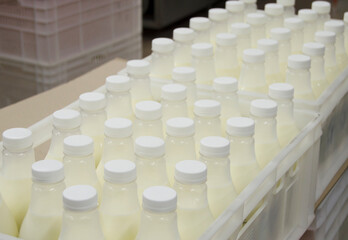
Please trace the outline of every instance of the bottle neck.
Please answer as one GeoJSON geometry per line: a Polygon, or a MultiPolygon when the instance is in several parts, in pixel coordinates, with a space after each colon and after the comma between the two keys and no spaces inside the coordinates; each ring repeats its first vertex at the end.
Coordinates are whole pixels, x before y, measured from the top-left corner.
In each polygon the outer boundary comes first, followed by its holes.
{"type": "Polygon", "coordinates": [[[277,124],[280,124],[286,122],[294,122],[294,106],[292,100],[287,99],[283,100],[278,99],[274,99],[277,103],[278,104],[277,117],[277,124]]]}
{"type": "Polygon", "coordinates": [[[5,148],[3,149],[2,156],[2,161],[1,174],[3,178],[16,180],[17,179],[30,179],[31,179],[31,169],[32,165],[35,161],[35,156],[34,151],[31,146],[29,148],[17,150],[9,150],[5,148]]]}
{"type": "Polygon", "coordinates": [[[324,54],[325,62],[325,66],[327,67],[331,67],[336,66],[336,54],[335,45],[331,43],[327,43],[329,44],[325,44],[325,56],[324,54]]]}
{"type": "Polygon", "coordinates": [[[207,172],[207,184],[210,185],[216,185],[218,184],[227,185],[225,184],[231,182],[230,167],[230,161],[228,157],[229,156],[221,157],[209,157],[205,156],[200,153],[200,158],[207,166],[208,171],[207,172]]]}
{"type": "Polygon", "coordinates": [[[344,43],[344,40],[343,33],[340,33],[336,35],[336,53],[339,54],[346,54],[344,43]]]}
{"type": "Polygon", "coordinates": [[[310,69],[311,75],[311,79],[321,79],[325,78],[325,69],[324,60],[323,56],[312,56],[311,59],[311,71],[310,69]]]}
{"type": "Polygon", "coordinates": [[[278,74],[280,72],[279,65],[280,64],[273,64],[278,62],[278,52],[276,51],[272,51],[274,52],[270,52],[266,53],[265,58],[265,71],[267,75],[272,74],[278,74]]]}
{"type": "Polygon", "coordinates": [[[228,135],[228,139],[230,140],[230,159],[231,163],[256,161],[255,154],[255,149],[254,138],[251,136],[236,136],[228,135]]]}
{"type": "Polygon", "coordinates": [[[254,137],[256,142],[260,143],[264,143],[277,141],[277,129],[276,125],[277,123],[275,118],[264,118],[253,116],[255,123],[255,133],[254,137]]]}
{"type": "Polygon", "coordinates": [[[204,183],[196,184],[184,184],[176,180],[175,180],[173,188],[174,188],[178,195],[178,199],[177,206],[178,204],[178,209],[200,209],[210,207],[208,206],[207,191],[207,186],[205,182],[204,183]]]}

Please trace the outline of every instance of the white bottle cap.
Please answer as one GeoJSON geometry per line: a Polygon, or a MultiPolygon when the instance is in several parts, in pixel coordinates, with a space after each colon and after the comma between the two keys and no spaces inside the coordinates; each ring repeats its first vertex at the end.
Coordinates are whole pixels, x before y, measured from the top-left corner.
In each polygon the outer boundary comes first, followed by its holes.
{"type": "Polygon", "coordinates": [[[96,111],[104,109],[106,106],[106,99],[104,94],[103,93],[95,92],[86,92],[88,93],[84,93],[79,96],[79,105],[81,109],[89,111],[96,111]]]}
{"type": "Polygon", "coordinates": [[[158,212],[162,213],[175,211],[176,210],[177,200],[177,196],[176,191],[171,188],[164,186],[153,186],[144,190],[143,195],[143,209],[149,211],[154,212],[158,212]]]}
{"type": "Polygon", "coordinates": [[[150,66],[149,62],[148,62],[144,60],[131,60],[127,62],[127,64],[126,69],[128,74],[135,75],[148,75],[150,72],[150,66]]]}
{"type": "Polygon", "coordinates": [[[295,0],[278,0],[276,1],[279,5],[280,4],[284,6],[294,6],[295,4],[295,0]]]}
{"type": "Polygon", "coordinates": [[[232,13],[236,13],[243,12],[244,10],[244,3],[241,1],[226,1],[225,6],[225,7],[228,11],[232,13]]]}
{"type": "Polygon", "coordinates": [[[175,118],[172,118],[166,121],[166,133],[171,136],[180,137],[188,137],[194,135],[195,131],[194,125],[194,121],[192,119],[183,117],[179,117],[175,118]]]}
{"type": "Polygon", "coordinates": [[[232,23],[230,27],[231,33],[238,35],[237,36],[243,35],[247,35],[251,33],[250,25],[246,23],[234,23],[233,25],[232,23]]]}
{"type": "Polygon", "coordinates": [[[106,83],[105,85],[107,90],[111,92],[122,92],[129,91],[131,87],[131,84],[130,79],[128,76],[118,75],[111,75],[113,76],[108,76],[106,79],[106,83]]]}
{"type": "Polygon", "coordinates": [[[237,36],[235,34],[229,33],[220,33],[216,35],[216,43],[221,46],[232,46],[236,45],[237,41],[237,36]]]}
{"type": "Polygon", "coordinates": [[[245,3],[256,3],[257,0],[241,0],[245,3]]]}
{"type": "Polygon", "coordinates": [[[185,100],[186,98],[187,90],[186,86],[179,84],[167,84],[162,87],[162,90],[161,95],[162,99],[170,101],[178,101],[185,100]]]}
{"type": "Polygon", "coordinates": [[[196,79],[196,72],[194,68],[190,67],[174,67],[172,73],[172,77],[174,81],[185,82],[194,82],[196,79]]]}
{"type": "Polygon", "coordinates": [[[175,180],[181,183],[186,184],[198,184],[205,183],[207,179],[207,169],[206,165],[202,162],[195,160],[186,160],[178,162],[175,166],[175,180]]]}
{"type": "Polygon", "coordinates": [[[280,41],[281,40],[287,40],[291,38],[291,30],[287,28],[274,28],[272,29],[271,29],[270,33],[270,37],[273,39],[280,41]]]}
{"type": "Polygon", "coordinates": [[[324,56],[325,50],[325,45],[321,43],[313,42],[308,42],[303,45],[302,52],[307,55],[310,56],[324,56]]]}
{"type": "Polygon", "coordinates": [[[229,155],[230,151],[230,141],[225,138],[218,136],[211,136],[201,139],[200,144],[200,152],[203,156],[210,157],[225,157],[229,155]]]}
{"type": "Polygon", "coordinates": [[[132,121],[128,119],[124,118],[113,118],[106,120],[104,124],[104,132],[106,136],[113,138],[123,138],[130,137],[132,134],[132,121]]]}
{"type": "Polygon", "coordinates": [[[254,134],[255,124],[253,119],[244,117],[232,117],[227,120],[227,124],[226,129],[227,134],[233,136],[246,137],[255,135],[254,134]]]}
{"type": "Polygon", "coordinates": [[[175,28],[173,32],[173,37],[174,41],[181,42],[192,42],[194,39],[195,35],[193,30],[189,28],[175,28]]]}
{"type": "Polygon", "coordinates": [[[135,116],[140,119],[143,120],[156,120],[161,118],[162,116],[162,107],[160,103],[153,101],[142,101],[135,104],[135,116]]]}
{"type": "Polygon", "coordinates": [[[336,39],[336,34],[334,32],[328,31],[317,31],[315,34],[315,41],[325,44],[331,43],[335,43],[336,39]]]}
{"type": "Polygon", "coordinates": [[[284,9],[283,5],[274,3],[269,3],[265,5],[265,10],[266,14],[273,16],[278,16],[283,14],[284,13],[284,9]]]}
{"type": "Polygon", "coordinates": [[[98,200],[97,191],[92,186],[86,185],[75,185],[65,189],[63,192],[63,203],[64,207],[66,210],[77,211],[86,211],[91,210],[97,208],[98,204],[98,200]]]}
{"type": "Polygon", "coordinates": [[[193,56],[198,56],[196,57],[205,56],[212,56],[213,54],[213,48],[212,44],[208,43],[196,43],[191,46],[191,52],[193,56]]]}
{"type": "Polygon", "coordinates": [[[230,77],[217,77],[219,78],[215,78],[213,84],[213,89],[217,92],[226,92],[224,93],[237,92],[238,90],[238,83],[236,78],[230,77]]]}
{"type": "Polygon", "coordinates": [[[266,99],[256,99],[251,102],[251,106],[250,111],[251,114],[257,117],[275,117],[277,113],[277,104],[275,101],[266,99]]]}
{"type": "Polygon", "coordinates": [[[54,160],[41,160],[32,164],[32,179],[34,182],[47,183],[56,183],[61,181],[64,180],[64,170],[63,165],[60,161],[54,160]]]}
{"type": "Polygon", "coordinates": [[[3,139],[3,146],[7,149],[11,151],[12,150],[19,150],[28,148],[32,146],[33,144],[32,131],[26,128],[12,128],[4,131],[2,135],[3,139]]]}
{"type": "Polygon", "coordinates": [[[243,51],[243,61],[249,63],[260,63],[265,62],[265,55],[263,50],[257,49],[247,49],[243,51]]]}
{"type": "Polygon", "coordinates": [[[262,50],[266,53],[270,52],[274,52],[278,51],[278,41],[273,39],[259,39],[257,42],[257,47],[262,50]]]}
{"type": "Polygon", "coordinates": [[[267,19],[265,15],[260,13],[251,13],[247,14],[246,18],[246,22],[251,25],[262,25],[266,24],[267,19]]]}
{"type": "Polygon", "coordinates": [[[327,31],[330,31],[336,33],[336,35],[344,32],[344,22],[341,20],[328,20],[330,21],[326,21],[324,25],[324,29],[327,31]]]}
{"type": "Polygon", "coordinates": [[[208,30],[210,28],[211,24],[210,20],[208,18],[204,17],[195,17],[190,19],[189,26],[190,28],[196,31],[201,31],[208,30]]]}
{"type": "Polygon", "coordinates": [[[344,15],[344,22],[347,23],[348,23],[348,12],[345,12],[344,15]]]}
{"type": "Polygon", "coordinates": [[[160,138],[152,136],[141,136],[136,139],[135,143],[134,150],[137,155],[142,157],[157,158],[162,157],[165,153],[165,145],[164,141],[160,138]]]}
{"type": "Polygon", "coordinates": [[[124,184],[132,182],[136,180],[136,165],[132,162],[129,160],[111,160],[104,164],[104,180],[113,183],[120,184],[124,184]]]}
{"type": "Polygon", "coordinates": [[[203,100],[199,100],[194,103],[194,114],[198,116],[205,117],[217,117],[220,115],[221,111],[221,105],[218,101],[214,100],[206,99],[201,99],[203,100]]]}
{"type": "Polygon", "coordinates": [[[290,29],[290,30],[294,30],[303,29],[304,27],[304,22],[301,18],[297,17],[292,17],[290,18],[286,18],[284,21],[284,27],[290,29]]]}
{"type": "Polygon", "coordinates": [[[285,83],[274,83],[269,86],[269,90],[268,95],[273,99],[280,99],[278,100],[285,99],[289,100],[293,99],[294,95],[294,88],[291,84],[285,83]]]}
{"type": "Polygon", "coordinates": [[[218,21],[218,22],[227,20],[228,18],[228,11],[226,9],[220,8],[211,8],[213,9],[209,9],[208,14],[209,19],[212,21],[218,21]]]}
{"type": "Polygon", "coordinates": [[[172,39],[166,38],[156,38],[152,40],[152,50],[153,52],[164,53],[168,53],[173,51],[174,49],[174,42],[172,39]]]}
{"type": "Polygon", "coordinates": [[[56,111],[52,114],[53,120],[53,125],[58,128],[61,129],[73,129],[79,127],[81,124],[81,117],[80,112],[70,109],[62,109],[57,111],[56,111]]]}
{"type": "Polygon", "coordinates": [[[64,139],[64,144],[63,151],[64,149],[64,154],[71,156],[86,156],[92,154],[93,154],[94,148],[94,143],[92,138],[88,136],[84,135],[71,135],[73,136],[69,136],[64,139]]]}
{"type": "Polygon", "coordinates": [[[300,54],[296,54],[294,55],[290,55],[288,58],[288,67],[295,69],[309,69],[311,65],[311,61],[310,57],[305,55],[300,54]]]}
{"type": "Polygon", "coordinates": [[[321,14],[329,14],[331,9],[331,4],[329,2],[323,1],[316,1],[312,2],[312,9],[318,13],[321,14]]]}
{"type": "Polygon", "coordinates": [[[317,20],[317,14],[314,10],[308,9],[302,9],[298,11],[298,15],[303,21],[307,22],[311,22],[317,20]]]}

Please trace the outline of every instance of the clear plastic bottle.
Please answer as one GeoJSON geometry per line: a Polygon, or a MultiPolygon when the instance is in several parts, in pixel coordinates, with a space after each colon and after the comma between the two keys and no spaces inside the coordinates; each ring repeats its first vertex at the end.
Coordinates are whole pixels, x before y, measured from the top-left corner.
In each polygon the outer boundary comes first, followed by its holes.
{"type": "Polygon", "coordinates": [[[222,128],[222,133],[225,134],[226,126],[226,121],[231,117],[235,117],[240,116],[240,113],[238,97],[238,84],[237,79],[230,77],[218,77],[220,78],[216,78],[215,77],[213,86],[215,93],[215,100],[219,101],[221,105],[221,116],[220,116],[222,128]]]}
{"type": "Polygon", "coordinates": [[[254,134],[255,142],[255,148],[256,158],[258,163],[261,168],[263,168],[277,155],[280,150],[280,144],[278,140],[277,133],[277,124],[276,120],[277,110],[277,104],[274,100],[258,99],[251,102],[250,113],[255,122],[255,136],[254,134]]]}
{"type": "Polygon", "coordinates": [[[29,129],[23,128],[11,128],[3,132],[2,137],[3,142],[2,161],[2,166],[0,170],[0,191],[5,202],[15,219],[19,229],[26,213],[29,205],[31,193],[31,167],[35,160],[35,155],[32,146],[33,144],[32,133],[29,129]]]}
{"type": "Polygon", "coordinates": [[[265,77],[265,54],[263,50],[257,49],[245,49],[243,55],[243,63],[241,69],[241,73],[239,79],[239,89],[241,90],[260,93],[267,93],[267,85],[265,77]]]}
{"type": "Polygon", "coordinates": [[[103,185],[104,181],[104,165],[111,160],[118,159],[124,159],[134,161],[135,156],[134,155],[134,144],[132,136],[133,131],[132,130],[132,123],[129,119],[121,118],[113,118],[106,121],[104,125],[104,133],[105,135],[103,152],[102,156],[101,161],[97,168],[97,175],[100,183],[103,185]]]}
{"type": "Polygon", "coordinates": [[[311,60],[309,56],[299,54],[297,55],[292,55],[288,57],[288,67],[286,75],[286,82],[290,84],[294,87],[295,91],[294,95],[295,99],[312,100],[315,100],[315,96],[313,90],[311,86],[311,73],[310,75],[311,60]]]}
{"type": "Polygon", "coordinates": [[[270,34],[270,30],[274,28],[282,27],[283,26],[284,18],[284,9],[283,5],[275,3],[269,3],[265,5],[265,12],[268,18],[266,30],[267,36],[271,35],[270,34]]]}
{"type": "Polygon", "coordinates": [[[101,190],[101,186],[98,180],[94,166],[95,161],[93,155],[93,139],[87,136],[83,135],[73,135],[64,139],[64,159],[63,159],[65,175],[65,182],[68,187],[74,185],[83,184],[87,184],[93,186],[100,194],[101,190]]]}
{"type": "Polygon", "coordinates": [[[138,231],[140,216],[140,208],[137,195],[136,172],[136,167],[134,163],[128,160],[111,160],[105,164],[104,178],[105,182],[103,189],[103,194],[102,201],[99,207],[100,219],[103,232],[106,240],[130,240],[135,239],[138,231]]]}
{"type": "Polygon", "coordinates": [[[175,171],[175,182],[173,187],[177,193],[178,197],[177,209],[178,221],[178,228],[182,240],[186,240],[197,239],[201,236],[214,220],[208,204],[206,179],[207,181],[207,168],[205,164],[199,161],[193,160],[185,160],[176,164],[175,171]]]}
{"type": "Polygon", "coordinates": [[[166,166],[165,151],[165,145],[164,141],[160,138],[151,136],[141,136],[135,140],[135,150],[137,171],[137,175],[138,195],[140,203],[142,201],[141,197],[144,190],[149,187],[157,185],[169,185],[167,174],[166,166]]]}
{"type": "Polygon", "coordinates": [[[149,74],[150,72],[150,63],[144,60],[131,60],[127,62],[127,68],[126,66],[128,76],[130,77],[131,83],[131,88],[130,90],[132,98],[132,103],[133,109],[135,108],[135,104],[141,101],[150,100],[152,100],[152,95],[151,91],[149,74]]]}
{"type": "Polygon", "coordinates": [[[225,9],[229,12],[228,26],[229,26],[234,23],[243,22],[244,22],[244,2],[240,1],[226,1],[225,5],[225,9]]]}
{"type": "Polygon", "coordinates": [[[291,17],[294,17],[295,15],[295,9],[294,4],[295,6],[295,0],[277,0],[276,2],[279,4],[283,5],[284,9],[284,19],[291,17]]]}
{"type": "Polygon", "coordinates": [[[225,138],[216,136],[210,136],[202,139],[200,143],[200,160],[206,164],[207,168],[207,176],[208,196],[208,200],[210,208],[214,218],[217,218],[235,198],[237,194],[232,182],[230,172],[230,162],[229,157],[230,145],[229,141],[225,138]]]}
{"type": "Polygon", "coordinates": [[[194,43],[210,43],[210,35],[211,23],[209,19],[205,17],[193,17],[195,18],[191,18],[189,23],[189,27],[195,31],[195,36],[194,43]]]}
{"type": "Polygon", "coordinates": [[[177,215],[176,211],[177,205],[177,196],[176,192],[172,189],[168,187],[162,186],[154,186],[146,189],[142,194],[143,198],[142,210],[141,217],[140,225],[138,233],[136,240],[178,240],[180,239],[177,222],[177,215]]]}
{"type": "Polygon", "coordinates": [[[229,33],[221,33],[216,36],[215,62],[215,65],[217,76],[223,77],[221,76],[239,77],[239,64],[237,55],[237,51],[236,47],[237,41],[236,35],[229,33]]]}
{"type": "Polygon", "coordinates": [[[284,27],[285,27],[291,30],[291,42],[292,54],[299,54],[301,53],[304,40],[304,27],[305,25],[303,20],[297,17],[291,17],[293,18],[288,18],[284,20],[284,27]]]}
{"type": "Polygon", "coordinates": [[[269,39],[262,39],[258,40],[258,49],[264,50],[265,54],[265,71],[266,83],[269,85],[276,82],[283,82],[286,80],[282,78],[282,74],[280,72],[278,54],[278,42],[277,40],[269,39]]]}
{"type": "Polygon", "coordinates": [[[56,160],[42,160],[34,163],[32,166],[32,190],[30,204],[27,212],[21,227],[19,237],[26,240],[57,240],[59,236],[61,228],[62,214],[63,206],[61,198],[65,188],[64,177],[64,171],[63,164],[56,160]]]}
{"type": "Polygon", "coordinates": [[[325,52],[324,57],[325,71],[327,79],[329,83],[333,82],[335,80],[339,73],[339,68],[336,59],[336,52],[335,47],[336,35],[334,32],[326,31],[317,31],[315,35],[315,41],[321,43],[325,45],[325,52]]]}
{"type": "Polygon", "coordinates": [[[106,95],[107,99],[107,105],[106,110],[108,119],[118,117],[127,118],[133,121],[134,117],[132,107],[132,101],[130,92],[131,86],[130,78],[127,76],[117,75],[113,75],[106,78],[105,86],[107,91],[106,95]]]}
{"type": "Polygon", "coordinates": [[[191,66],[191,53],[190,55],[191,45],[192,45],[195,38],[195,31],[189,28],[175,28],[173,32],[173,40],[175,41],[174,60],[174,64],[176,67],[187,66],[191,66]]]}
{"type": "Polygon", "coordinates": [[[45,159],[63,161],[63,141],[65,137],[72,135],[81,134],[80,128],[81,122],[81,115],[78,111],[70,109],[62,109],[57,111],[52,114],[52,123],[53,127],[51,141],[49,149],[45,159]]]}
{"type": "Polygon", "coordinates": [[[160,103],[153,101],[143,101],[136,104],[135,109],[135,119],[134,123],[133,132],[134,139],[140,136],[154,136],[158,137],[163,138],[162,116],[162,106],[160,103]]]}
{"type": "Polygon", "coordinates": [[[256,2],[258,1],[256,0],[242,0],[244,3],[244,10],[245,16],[250,13],[252,13],[256,12],[257,8],[256,2]]]}
{"type": "Polygon", "coordinates": [[[215,47],[216,41],[216,35],[220,33],[224,33],[228,31],[228,25],[229,15],[227,10],[222,8],[213,8],[208,10],[208,16],[211,22],[211,28],[210,32],[211,36],[211,42],[215,47]]]}
{"type": "Polygon", "coordinates": [[[92,187],[88,185],[76,185],[67,188],[63,192],[63,202],[64,208],[62,222],[62,226],[59,238],[59,240],[74,240],[78,239],[91,240],[103,240],[105,239],[102,231],[98,209],[98,200],[97,191],[92,187]]]}
{"type": "Polygon", "coordinates": [[[255,154],[254,133],[255,125],[254,121],[250,118],[240,117],[233,117],[227,120],[227,125],[226,129],[227,137],[230,142],[230,170],[233,183],[237,193],[240,193],[257,175],[261,169],[258,164],[256,160],[255,154]]]}
{"type": "Polygon", "coordinates": [[[93,139],[94,143],[94,151],[95,167],[97,167],[100,161],[103,147],[104,136],[103,131],[104,127],[104,123],[107,119],[107,114],[105,110],[107,102],[104,94],[96,92],[89,92],[80,95],[79,100],[79,105],[82,118],[81,130],[81,134],[89,136],[93,139]]]}
{"type": "Polygon", "coordinates": [[[0,232],[4,234],[10,235],[14,237],[17,237],[18,235],[18,229],[16,221],[14,217],[7,206],[3,199],[1,193],[0,196],[0,232]]]}
{"type": "Polygon", "coordinates": [[[193,119],[180,117],[169,119],[166,123],[166,131],[167,135],[165,141],[166,162],[167,172],[170,184],[173,185],[174,179],[175,165],[180,161],[190,159],[196,159],[195,138],[194,140],[195,128],[193,119]]]}
{"type": "Polygon", "coordinates": [[[315,39],[314,38],[315,33],[317,30],[318,15],[314,10],[308,9],[302,9],[298,11],[298,16],[303,20],[305,24],[304,31],[304,43],[311,42],[315,39]]]}
{"type": "Polygon", "coordinates": [[[311,42],[303,45],[303,53],[311,58],[311,67],[310,71],[311,75],[311,84],[314,94],[316,98],[319,98],[322,92],[327,88],[329,84],[326,78],[325,69],[324,59],[325,49],[325,45],[321,43],[311,42]]]}
{"type": "Polygon", "coordinates": [[[245,23],[235,23],[230,26],[230,32],[236,35],[237,37],[237,50],[238,58],[240,65],[242,62],[243,54],[244,50],[249,49],[251,46],[251,28],[249,24],[245,23]]]}
{"type": "Polygon", "coordinates": [[[345,46],[346,52],[348,55],[348,12],[345,12],[344,15],[344,20],[345,28],[344,32],[345,46]]]}
{"type": "Polygon", "coordinates": [[[314,1],[311,6],[312,10],[313,10],[317,13],[318,17],[317,22],[317,31],[321,31],[324,30],[324,23],[330,19],[331,3],[326,1],[314,1]]]}
{"type": "Polygon", "coordinates": [[[251,27],[251,46],[252,48],[256,48],[257,46],[257,42],[258,40],[266,37],[266,25],[267,19],[265,15],[260,13],[248,13],[246,17],[246,23],[248,23],[251,27]]]}
{"type": "Polygon", "coordinates": [[[277,102],[278,107],[277,116],[277,134],[281,147],[285,147],[287,145],[296,137],[299,132],[299,129],[296,124],[294,117],[294,106],[293,101],[294,93],[294,89],[292,85],[285,83],[278,83],[270,85],[268,94],[271,99],[277,102]]]}

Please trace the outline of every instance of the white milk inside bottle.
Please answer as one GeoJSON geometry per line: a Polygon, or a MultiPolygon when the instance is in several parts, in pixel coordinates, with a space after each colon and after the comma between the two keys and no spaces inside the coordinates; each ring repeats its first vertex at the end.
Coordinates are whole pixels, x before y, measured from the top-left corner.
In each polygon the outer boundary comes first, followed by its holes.
{"type": "Polygon", "coordinates": [[[195,138],[194,140],[195,128],[193,119],[180,117],[169,119],[166,123],[166,131],[167,135],[165,141],[166,163],[167,173],[169,181],[171,185],[174,183],[174,178],[175,166],[179,161],[191,159],[196,159],[195,138]]]}
{"type": "Polygon", "coordinates": [[[103,189],[103,194],[102,201],[99,208],[101,225],[106,240],[128,240],[135,239],[138,231],[140,216],[140,208],[137,195],[136,174],[136,167],[134,163],[128,160],[112,160],[105,164],[104,176],[105,182],[103,189]]]}
{"type": "Polygon", "coordinates": [[[19,237],[28,240],[54,240],[58,239],[61,228],[63,206],[61,198],[62,198],[62,194],[65,188],[63,164],[56,160],[42,160],[34,163],[32,166],[32,191],[30,204],[28,210],[21,227],[19,237]]]}
{"type": "Polygon", "coordinates": [[[106,99],[104,94],[96,92],[89,92],[80,95],[79,100],[79,105],[82,118],[81,130],[81,134],[89,136],[93,139],[94,143],[94,149],[95,167],[97,167],[100,161],[102,152],[104,137],[103,131],[104,123],[107,119],[107,114],[105,110],[106,106],[106,99]]]}
{"type": "Polygon", "coordinates": [[[301,53],[304,40],[304,21],[301,19],[297,17],[292,17],[294,18],[288,18],[284,20],[284,27],[285,27],[291,30],[291,42],[292,54],[299,54],[301,53]]]}
{"type": "Polygon", "coordinates": [[[10,235],[14,237],[17,237],[18,235],[18,229],[16,221],[14,217],[7,206],[3,199],[1,193],[0,196],[0,232],[4,234],[10,235]]]}
{"type": "Polygon", "coordinates": [[[29,129],[23,128],[11,128],[3,132],[2,137],[3,141],[2,162],[2,166],[0,172],[0,191],[5,203],[14,217],[19,228],[26,213],[29,205],[31,193],[31,166],[35,160],[34,150],[32,148],[33,142],[32,133],[29,129]]]}
{"type": "Polygon", "coordinates": [[[278,42],[277,40],[269,39],[262,39],[258,40],[258,49],[264,50],[265,54],[265,71],[266,83],[269,85],[276,82],[282,82],[286,81],[282,77],[279,66],[278,49],[278,42]]]}
{"type": "Polygon", "coordinates": [[[210,32],[211,36],[211,42],[214,46],[215,48],[216,40],[216,35],[220,33],[224,33],[228,31],[228,21],[229,17],[228,12],[226,9],[220,8],[213,8],[208,10],[208,16],[211,22],[211,28],[210,32]]]}
{"type": "Polygon", "coordinates": [[[348,12],[345,12],[344,15],[344,21],[345,27],[344,34],[345,46],[346,52],[348,55],[348,12]]]}
{"type": "Polygon", "coordinates": [[[230,172],[230,162],[229,157],[230,145],[228,140],[224,138],[216,136],[210,136],[202,139],[200,143],[200,160],[206,164],[207,168],[208,201],[212,213],[215,219],[220,215],[235,198],[237,194],[232,182],[230,172]]]}
{"type": "Polygon", "coordinates": [[[163,85],[168,84],[172,82],[171,77],[172,70],[174,66],[174,53],[175,45],[173,40],[168,38],[157,38],[152,40],[151,68],[150,74],[151,82],[151,91],[153,99],[159,101],[161,96],[161,88],[163,85]]]}
{"type": "Polygon", "coordinates": [[[277,125],[276,121],[277,109],[277,103],[271,100],[262,99],[258,99],[251,102],[250,112],[255,122],[255,136],[254,134],[255,142],[255,148],[256,158],[258,163],[261,168],[263,168],[277,155],[280,150],[280,144],[278,140],[277,133],[277,125]]]}
{"type": "Polygon", "coordinates": [[[256,2],[258,1],[256,0],[242,0],[244,3],[244,10],[245,16],[250,13],[252,13],[256,12],[257,8],[256,2]]]}
{"type": "Polygon", "coordinates": [[[262,93],[267,93],[267,86],[265,76],[265,54],[263,50],[257,49],[245,49],[243,55],[243,63],[241,69],[241,73],[239,79],[239,89],[246,91],[262,93]]]}
{"type": "Polygon", "coordinates": [[[326,78],[324,61],[325,47],[322,43],[311,42],[303,45],[303,53],[311,58],[311,66],[310,70],[311,78],[311,84],[314,94],[316,98],[320,97],[321,93],[327,88],[329,84],[326,78]]]}
{"type": "Polygon", "coordinates": [[[193,160],[185,160],[176,164],[175,171],[175,182],[173,187],[177,193],[178,198],[177,203],[178,227],[180,235],[182,240],[198,239],[206,230],[214,220],[208,204],[207,193],[207,187],[206,183],[207,177],[207,168],[205,164],[199,161],[193,160]]]}
{"type": "Polygon", "coordinates": [[[52,123],[53,127],[51,141],[49,149],[45,159],[63,161],[63,141],[65,137],[72,135],[81,134],[80,128],[81,122],[81,115],[78,111],[70,109],[62,109],[57,111],[52,114],[52,123]]]}
{"type": "Polygon", "coordinates": [[[258,173],[261,169],[258,164],[256,160],[255,154],[254,133],[255,125],[254,121],[250,118],[240,117],[233,117],[227,120],[227,125],[226,129],[227,137],[230,142],[230,169],[232,181],[235,187],[237,193],[239,193],[256,177],[258,173]]]}
{"type": "Polygon", "coordinates": [[[317,13],[318,17],[317,22],[317,29],[315,30],[319,31],[324,30],[324,23],[330,19],[331,3],[324,1],[314,1],[311,6],[312,10],[313,10],[317,13]]]}
{"type": "Polygon", "coordinates": [[[257,42],[258,40],[266,37],[266,23],[267,19],[265,15],[260,13],[249,13],[246,17],[246,21],[251,27],[251,46],[252,48],[256,48],[257,46],[257,42]]]}
{"type": "Polygon", "coordinates": [[[243,22],[244,22],[244,2],[240,1],[226,1],[225,6],[226,9],[229,13],[228,22],[228,26],[229,26],[234,23],[243,22]]]}
{"type": "Polygon", "coordinates": [[[193,17],[195,18],[191,18],[189,22],[189,27],[195,31],[195,36],[194,43],[210,43],[210,33],[211,23],[209,19],[205,17],[193,17]]]}
{"type": "Polygon", "coordinates": [[[295,9],[294,4],[295,6],[295,0],[277,0],[276,2],[279,4],[283,5],[284,9],[284,19],[295,16],[295,9]]]}
{"type": "Polygon", "coordinates": [[[236,46],[237,42],[236,35],[229,33],[221,33],[216,36],[215,62],[215,65],[217,76],[222,76],[239,77],[239,65],[236,46]]]}
{"type": "Polygon", "coordinates": [[[91,240],[103,240],[105,239],[102,231],[98,209],[98,200],[97,191],[92,187],[88,185],[76,185],[67,188],[63,192],[63,202],[64,208],[62,222],[62,226],[59,238],[59,240],[74,240],[78,239],[91,240]]]}
{"type": "Polygon", "coordinates": [[[129,119],[121,118],[113,118],[106,121],[104,125],[104,133],[105,135],[103,152],[102,156],[101,161],[97,168],[97,175],[100,183],[103,184],[104,182],[104,166],[108,161],[116,159],[124,159],[134,161],[135,156],[134,155],[134,145],[132,135],[133,131],[132,130],[132,123],[129,119]]]}
{"type": "Polygon", "coordinates": [[[230,26],[230,32],[236,35],[237,37],[237,51],[238,59],[240,64],[242,63],[243,53],[243,51],[251,47],[251,28],[249,24],[245,23],[235,23],[231,25],[230,26]]]}
{"type": "Polygon", "coordinates": [[[176,240],[180,239],[177,222],[177,215],[176,211],[177,203],[177,196],[176,192],[172,189],[168,187],[160,186],[155,186],[147,188],[142,194],[143,200],[141,218],[139,230],[136,239],[139,240],[164,240],[162,239],[171,240],[176,240]]]}
{"type": "Polygon", "coordinates": [[[65,175],[65,182],[68,187],[74,185],[83,184],[87,184],[93,186],[100,194],[101,190],[101,186],[98,180],[94,166],[95,164],[95,160],[93,154],[93,139],[88,136],[82,135],[73,135],[64,139],[64,159],[63,159],[65,175]]]}
{"type": "Polygon", "coordinates": [[[296,124],[294,117],[294,105],[293,103],[294,89],[292,85],[285,83],[278,83],[270,85],[268,94],[270,98],[277,102],[278,107],[277,116],[277,134],[281,147],[284,147],[292,141],[296,137],[299,132],[299,129],[296,124]]]}
{"type": "Polygon", "coordinates": [[[160,103],[153,101],[143,101],[137,103],[135,107],[135,119],[133,129],[133,133],[134,139],[140,136],[154,136],[158,137],[163,138],[162,116],[162,106],[160,103]]]}
{"type": "Polygon", "coordinates": [[[267,36],[269,36],[270,32],[271,29],[281,27],[283,26],[284,16],[284,9],[283,5],[274,3],[269,3],[265,5],[265,12],[268,18],[266,30],[267,36]]]}
{"type": "Polygon", "coordinates": [[[185,66],[191,66],[191,53],[190,55],[191,46],[193,43],[195,36],[194,30],[193,30],[189,28],[175,28],[173,32],[173,40],[175,41],[174,60],[174,64],[176,67],[185,66]]]}
{"type": "Polygon", "coordinates": [[[309,9],[302,9],[298,11],[298,16],[303,20],[305,24],[304,29],[304,43],[311,42],[314,40],[314,35],[317,30],[317,23],[318,17],[317,13],[313,10],[309,9]]]}
{"type": "Polygon", "coordinates": [[[130,78],[127,76],[117,75],[107,76],[105,86],[107,91],[106,95],[107,99],[107,105],[106,110],[108,118],[113,118],[118,117],[127,118],[131,120],[134,118],[132,108],[132,101],[130,93],[131,85],[130,78]]]}
{"type": "Polygon", "coordinates": [[[167,174],[166,166],[165,153],[165,145],[164,141],[160,138],[151,136],[141,136],[135,140],[135,152],[136,158],[135,162],[137,167],[137,175],[138,195],[140,203],[142,201],[141,197],[144,190],[149,187],[157,185],[169,185],[167,174]]]}
{"type": "Polygon", "coordinates": [[[135,104],[141,101],[150,100],[152,100],[152,95],[150,85],[150,80],[149,76],[150,70],[150,63],[144,60],[131,60],[127,62],[127,68],[126,66],[128,76],[130,77],[131,83],[131,88],[130,90],[132,98],[132,105],[133,109],[135,108],[135,104]]]}
{"type": "Polygon", "coordinates": [[[297,55],[292,55],[288,57],[288,67],[286,75],[286,82],[290,84],[294,87],[294,95],[295,99],[311,100],[315,100],[314,93],[311,84],[311,73],[310,75],[311,60],[309,56],[299,54],[297,55]]]}

